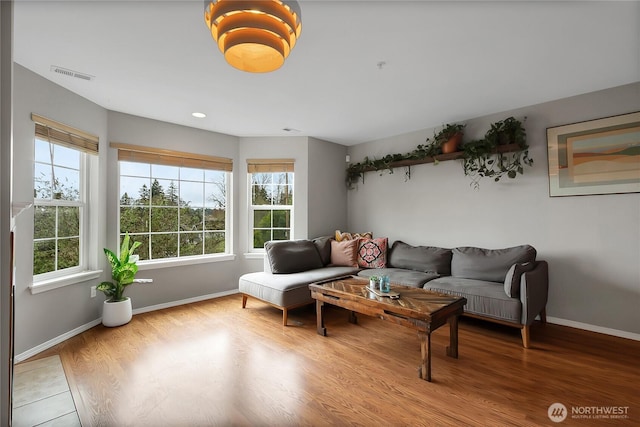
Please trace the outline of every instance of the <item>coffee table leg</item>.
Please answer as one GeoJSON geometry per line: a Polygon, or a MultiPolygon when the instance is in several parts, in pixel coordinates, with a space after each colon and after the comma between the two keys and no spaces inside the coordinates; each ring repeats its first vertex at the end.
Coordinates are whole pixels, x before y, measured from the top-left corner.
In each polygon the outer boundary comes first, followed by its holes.
{"type": "Polygon", "coordinates": [[[317,333],[320,335],[325,336],[327,335],[326,330],[324,326],[323,312],[324,310],[324,302],[320,300],[316,300],[317,325],[317,333]]]}
{"type": "Polygon", "coordinates": [[[349,322],[353,324],[357,324],[357,319],[356,312],[352,311],[350,311],[349,318],[349,322]]]}
{"type": "Polygon", "coordinates": [[[430,333],[418,332],[420,338],[421,344],[421,364],[419,370],[419,374],[420,378],[430,382],[431,380],[431,346],[430,333]]]}
{"type": "Polygon", "coordinates": [[[458,358],[458,317],[460,317],[456,315],[448,318],[447,321],[449,323],[450,333],[450,344],[447,348],[447,355],[454,358],[458,358]]]}

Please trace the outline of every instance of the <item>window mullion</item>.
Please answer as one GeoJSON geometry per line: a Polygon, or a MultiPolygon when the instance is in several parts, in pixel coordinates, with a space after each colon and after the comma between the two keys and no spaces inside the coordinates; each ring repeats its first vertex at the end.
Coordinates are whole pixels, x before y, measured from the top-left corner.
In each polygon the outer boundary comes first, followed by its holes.
{"type": "Polygon", "coordinates": [[[54,248],[54,271],[58,271],[58,244],[59,216],[59,207],[56,206],[55,211],[55,226],[54,243],[55,241],[54,248]]]}

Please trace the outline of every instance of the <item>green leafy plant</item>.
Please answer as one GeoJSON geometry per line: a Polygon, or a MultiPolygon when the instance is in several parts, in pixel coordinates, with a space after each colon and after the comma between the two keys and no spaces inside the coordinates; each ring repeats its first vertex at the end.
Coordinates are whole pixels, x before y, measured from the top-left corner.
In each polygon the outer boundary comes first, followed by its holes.
{"type": "Polygon", "coordinates": [[[364,172],[371,170],[380,171],[387,170],[389,174],[393,173],[393,168],[392,163],[406,159],[407,157],[400,154],[390,154],[378,159],[371,159],[367,156],[362,162],[348,165],[346,179],[347,188],[352,189],[357,182],[361,180],[364,182],[364,172]]]}
{"type": "MultiPolygon", "coordinates": [[[[528,154],[528,146],[526,142],[526,133],[521,121],[511,117],[504,120],[493,123],[483,139],[471,141],[461,145],[464,173],[472,179],[472,184],[475,188],[479,188],[479,180],[483,177],[490,177],[497,181],[504,177],[514,178],[519,174],[523,174],[525,165],[532,166],[533,161],[528,154]],[[499,148],[506,145],[508,148],[499,148]]],[[[360,180],[364,183],[365,172],[387,170],[392,174],[394,167],[405,166],[407,170],[405,176],[410,178],[410,165],[414,164],[432,162],[438,165],[439,157],[442,153],[442,144],[446,142],[457,133],[462,133],[466,124],[446,124],[439,132],[434,133],[434,139],[426,138],[427,144],[420,144],[411,152],[404,154],[390,154],[378,159],[371,159],[367,156],[362,162],[351,164],[347,167],[345,181],[348,189],[353,189],[360,180]],[[415,160],[424,162],[410,162],[415,160]]],[[[458,154],[454,157],[441,157],[447,159],[460,158],[458,154]]]]}
{"type": "Polygon", "coordinates": [[[389,174],[393,173],[393,163],[405,160],[422,160],[433,156],[434,165],[438,163],[438,159],[435,156],[442,154],[442,144],[446,142],[454,135],[461,132],[466,125],[462,124],[447,124],[438,132],[434,132],[434,139],[426,138],[426,144],[420,144],[412,151],[405,154],[390,154],[378,159],[371,159],[367,156],[362,162],[351,164],[347,168],[345,181],[348,189],[353,189],[359,181],[364,182],[364,173],[371,170],[380,171],[388,171],[389,174]]]}
{"type": "Polygon", "coordinates": [[[471,141],[463,145],[463,165],[464,173],[471,178],[473,188],[479,189],[479,180],[484,177],[492,178],[496,182],[505,176],[512,179],[518,175],[524,173],[524,165],[533,166],[533,160],[529,156],[525,130],[521,122],[512,116],[504,120],[493,123],[483,139],[471,141]],[[516,144],[519,150],[512,152],[499,152],[499,146],[516,144]]]}
{"type": "Polygon", "coordinates": [[[460,124],[455,123],[451,124],[446,124],[440,132],[434,134],[433,140],[435,144],[441,145],[446,142],[457,134],[463,132],[466,124],[460,124]]]}
{"type": "Polygon", "coordinates": [[[485,135],[484,139],[489,141],[497,146],[500,145],[519,144],[520,148],[527,149],[526,138],[526,132],[521,122],[513,117],[508,117],[508,118],[491,124],[490,128],[485,135]]]}
{"type": "Polygon", "coordinates": [[[135,262],[130,261],[131,256],[135,250],[141,243],[136,241],[129,247],[130,238],[127,233],[122,242],[120,250],[120,258],[111,250],[104,248],[104,252],[112,268],[112,276],[113,282],[103,282],[97,286],[97,290],[102,291],[107,298],[107,302],[118,302],[126,299],[123,295],[125,288],[132,283],[138,270],[138,267],[135,262]]]}

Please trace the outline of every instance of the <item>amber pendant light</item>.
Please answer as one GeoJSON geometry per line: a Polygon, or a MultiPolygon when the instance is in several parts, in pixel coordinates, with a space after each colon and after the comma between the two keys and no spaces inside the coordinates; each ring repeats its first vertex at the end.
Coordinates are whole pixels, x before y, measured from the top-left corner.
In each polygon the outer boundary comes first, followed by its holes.
{"type": "Polygon", "coordinates": [[[205,7],[204,11],[205,21],[225,58],[228,63],[238,69],[249,72],[260,73],[273,71],[281,67],[296,43],[301,31],[301,14],[299,4],[295,1],[267,0],[205,0],[205,7]]]}

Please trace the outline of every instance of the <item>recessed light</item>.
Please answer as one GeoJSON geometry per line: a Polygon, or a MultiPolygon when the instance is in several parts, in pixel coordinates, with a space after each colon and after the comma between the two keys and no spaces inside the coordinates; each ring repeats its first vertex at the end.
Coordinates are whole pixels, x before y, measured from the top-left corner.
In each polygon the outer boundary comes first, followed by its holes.
{"type": "Polygon", "coordinates": [[[192,115],[193,117],[198,118],[205,118],[206,116],[206,114],[199,112],[193,112],[192,115]]]}

